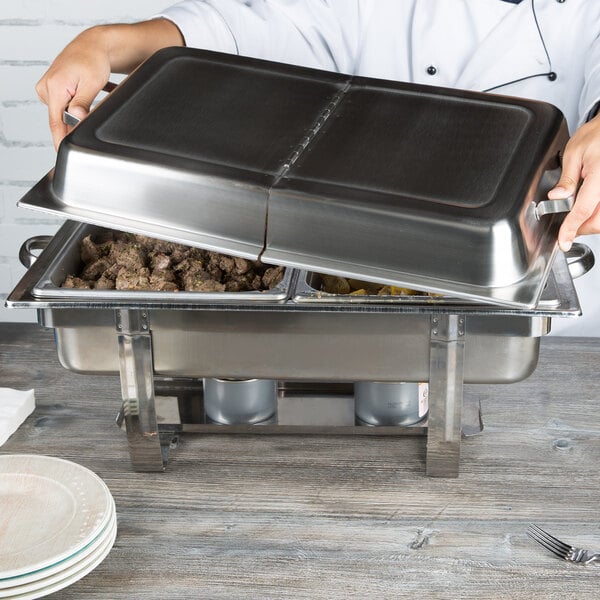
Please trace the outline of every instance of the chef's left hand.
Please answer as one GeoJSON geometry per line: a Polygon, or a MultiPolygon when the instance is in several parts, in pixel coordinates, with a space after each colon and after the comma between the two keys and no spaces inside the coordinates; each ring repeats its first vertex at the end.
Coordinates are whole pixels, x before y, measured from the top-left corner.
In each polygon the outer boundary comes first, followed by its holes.
{"type": "Polygon", "coordinates": [[[568,250],[576,236],[585,234],[600,233],[600,114],[577,129],[566,145],[562,161],[562,175],[556,186],[548,194],[549,199],[559,199],[577,194],[574,206],[565,218],[558,235],[559,246],[564,251],[568,250]]]}

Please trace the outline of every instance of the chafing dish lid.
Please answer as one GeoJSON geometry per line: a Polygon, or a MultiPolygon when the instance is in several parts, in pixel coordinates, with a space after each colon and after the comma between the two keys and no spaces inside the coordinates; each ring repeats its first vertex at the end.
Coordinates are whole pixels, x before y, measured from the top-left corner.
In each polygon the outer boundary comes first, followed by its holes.
{"type": "Polygon", "coordinates": [[[20,201],[20,205],[98,224],[279,264],[441,292],[502,305],[533,308],[540,296],[553,260],[560,217],[554,213],[539,218],[536,207],[556,180],[557,155],[567,139],[565,120],[559,110],[547,103],[345,75],[194,49],[172,48],[160,51],[143,64],[66,137],[59,149],[55,169],[20,201]]]}

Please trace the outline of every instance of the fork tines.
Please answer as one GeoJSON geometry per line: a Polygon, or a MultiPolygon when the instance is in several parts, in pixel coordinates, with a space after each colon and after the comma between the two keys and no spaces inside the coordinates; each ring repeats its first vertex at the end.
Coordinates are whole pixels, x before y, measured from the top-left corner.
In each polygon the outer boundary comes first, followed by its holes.
{"type": "Polygon", "coordinates": [[[537,543],[560,558],[567,559],[573,547],[563,542],[557,538],[551,535],[536,525],[533,524],[528,527],[527,534],[537,543]]]}

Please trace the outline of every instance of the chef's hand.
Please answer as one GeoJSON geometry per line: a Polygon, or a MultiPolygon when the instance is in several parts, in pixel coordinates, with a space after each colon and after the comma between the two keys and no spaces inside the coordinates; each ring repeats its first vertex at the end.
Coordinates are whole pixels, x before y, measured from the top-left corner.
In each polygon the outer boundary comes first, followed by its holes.
{"type": "Polygon", "coordinates": [[[576,195],[575,204],[564,220],[559,232],[558,239],[560,248],[564,251],[568,250],[576,236],[585,234],[600,233],[600,114],[583,125],[577,130],[566,145],[562,161],[562,175],[557,185],[548,194],[549,199],[558,199],[576,195]]]}
{"type": "Polygon", "coordinates": [[[57,150],[62,139],[68,132],[68,127],[63,122],[63,111],[67,110],[78,118],[84,118],[88,114],[92,102],[108,81],[111,73],[128,73],[159,49],[170,46],[183,46],[184,41],[179,29],[170,21],[163,19],[155,19],[148,21],[127,25],[121,24],[97,26],[84,31],[65,47],[36,85],[36,91],[41,100],[48,106],[49,122],[54,144],[57,150]]]}
{"type": "Polygon", "coordinates": [[[111,68],[108,52],[103,41],[103,36],[100,30],[92,29],[84,32],[72,41],[58,56],[36,86],[36,91],[41,100],[48,106],[49,124],[56,149],[68,130],[67,125],[63,123],[63,111],[67,109],[78,118],[84,118],[88,113],[93,100],[109,79],[111,68]]]}

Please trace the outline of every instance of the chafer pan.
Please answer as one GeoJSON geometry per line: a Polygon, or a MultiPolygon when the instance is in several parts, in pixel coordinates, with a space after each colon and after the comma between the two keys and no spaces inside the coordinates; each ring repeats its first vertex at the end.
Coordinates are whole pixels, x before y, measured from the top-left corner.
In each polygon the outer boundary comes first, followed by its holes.
{"type": "Polygon", "coordinates": [[[506,306],[533,308],[538,304],[556,253],[557,230],[570,200],[555,205],[545,199],[559,175],[559,155],[568,137],[565,119],[555,106],[535,101],[357,77],[192,49],[171,48],[159,51],[130,76],[63,140],[54,168],[19,204],[78,220],[252,258],[261,257],[264,262],[433,291],[506,306]]]}
{"type": "Polygon", "coordinates": [[[34,290],[65,271],[77,259],[80,241],[94,226],[67,221],[38,257],[6,301],[10,308],[37,308],[40,324],[54,328],[59,358],[64,367],[77,372],[119,373],[117,312],[131,310],[142,313],[152,337],[153,368],[156,374],[169,377],[214,377],[325,381],[427,381],[429,376],[430,336],[436,315],[444,313],[458,314],[463,319],[465,348],[464,381],[470,383],[503,383],[517,381],[528,376],[537,364],[540,337],[549,331],[551,317],[573,317],[581,313],[566,261],[561,253],[555,264],[542,302],[534,309],[518,309],[443,298],[415,302],[414,297],[390,298],[383,302],[358,303],[349,299],[335,298],[328,302],[295,301],[299,294],[316,293],[307,283],[313,281],[310,272],[292,278],[291,297],[284,302],[250,301],[244,296],[237,303],[201,302],[192,295],[149,297],[142,292],[126,297],[97,295],[93,289],[73,296],[35,297],[34,290]]]}
{"type": "MultiPolygon", "coordinates": [[[[58,249],[47,269],[32,290],[34,296],[40,298],[89,298],[95,301],[110,300],[136,301],[141,296],[146,303],[155,301],[173,303],[237,303],[241,301],[250,302],[283,302],[289,297],[291,290],[291,282],[294,275],[294,269],[285,269],[282,280],[272,289],[260,291],[225,292],[187,291],[176,292],[145,290],[100,290],[75,289],[61,287],[67,275],[75,275],[81,272],[82,264],[79,248],[84,237],[89,235],[93,238],[104,229],[90,224],[71,230],[64,240],[64,245],[58,249]]],[[[27,264],[27,258],[22,261],[27,264]]],[[[25,250],[25,255],[30,254],[25,250]]]]}

